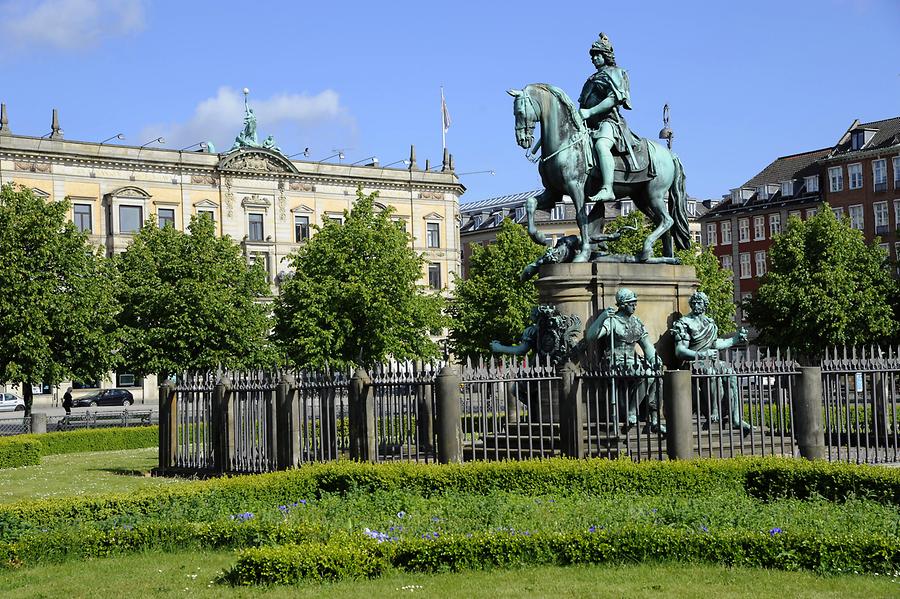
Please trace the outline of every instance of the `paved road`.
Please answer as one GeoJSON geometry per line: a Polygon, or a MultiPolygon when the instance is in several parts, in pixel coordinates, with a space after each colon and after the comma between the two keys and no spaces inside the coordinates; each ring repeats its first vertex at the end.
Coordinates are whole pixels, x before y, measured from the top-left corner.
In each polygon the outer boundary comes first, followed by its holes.
{"type": "MultiPolygon", "coordinates": [[[[38,396],[34,400],[32,411],[37,412],[45,413],[49,416],[63,416],[66,412],[59,404],[53,405],[54,402],[50,396],[38,396]]],[[[72,408],[72,414],[82,414],[87,410],[94,412],[112,412],[121,413],[124,408],[121,406],[100,406],[89,408],[72,408]]],[[[158,411],[158,404],[155,400],[142,404],[139,399],[138,402],[127,409],[132,410],[151,410],[158,411]]],[[[24,412],[0,412],[0,419],[13,418],[21,418],[24,412]]]]}

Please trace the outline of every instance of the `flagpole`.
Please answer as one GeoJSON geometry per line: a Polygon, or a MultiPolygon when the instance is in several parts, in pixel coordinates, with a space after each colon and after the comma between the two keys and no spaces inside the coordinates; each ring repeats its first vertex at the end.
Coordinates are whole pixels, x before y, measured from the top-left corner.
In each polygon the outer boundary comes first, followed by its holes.
{"type": "Polygon", "coordinates": [[[441,115],[442,147],[442,151],[446,149],[446,135],[445,102],[443,86],[441,86],[441,115]]]}

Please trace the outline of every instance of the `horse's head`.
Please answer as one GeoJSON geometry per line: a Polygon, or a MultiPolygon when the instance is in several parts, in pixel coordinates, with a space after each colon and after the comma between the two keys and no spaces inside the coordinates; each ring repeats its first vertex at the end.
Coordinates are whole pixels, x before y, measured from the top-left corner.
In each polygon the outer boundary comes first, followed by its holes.
{"type": "Polygon", "coordinates": [[[537,106],[526,90],[519,90],[511,89],[506,91],[514,98],[514,109],[516,140],[518,145],[525,149],[530,149],[534,142],[534,134],[535,124],[539,121],[540,117],[537,106]]]}

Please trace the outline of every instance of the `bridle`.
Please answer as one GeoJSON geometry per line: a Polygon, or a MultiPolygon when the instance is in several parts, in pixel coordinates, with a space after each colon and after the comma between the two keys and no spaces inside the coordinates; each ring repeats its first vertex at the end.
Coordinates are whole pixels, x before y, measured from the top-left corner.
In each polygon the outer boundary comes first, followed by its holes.
{"type": "MultiPolygon", "coordinates": [[[[524,132],[524,136],[533,138],[537,119],[537,112],[534,99],[528,93],[524,91],[514,99],[514,110],[523,115],[524,124],[515,126],[516,133],[524,132]],[[529,115],[528,108],[534,116],[533,120],[529,115]],[[528,102],[527,108],[525,104],[526,98],[528,102]]],[[[578,133],[571,138],[569,142],[565,144],[547,156],[536,156],[536,150],[526,150],[525,155],[526,159],[533,163],[545,162],[552,158],[564,150],[570,148],[586,139],[589,133],[589,129],[583,127],[578,133]]]]}

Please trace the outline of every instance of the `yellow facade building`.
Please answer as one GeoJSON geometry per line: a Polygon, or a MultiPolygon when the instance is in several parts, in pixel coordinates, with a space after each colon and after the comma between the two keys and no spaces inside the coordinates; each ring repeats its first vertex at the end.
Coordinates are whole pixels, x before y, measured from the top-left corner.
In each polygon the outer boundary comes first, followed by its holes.
{"type": "MultiPolygon", "coordinates": [[[[153,214],[161,225],[170,224],[184,231],[193,215],[207,213],[215,222],[219,234],[229,236],[241,245],[248,261],[263,261],[274,293],[288,268],[287,257],[314,233],[311,225],[321,225],[331,219],[340,220],[356,198],[359,185],[365,193],[378,192],[378,204],[394,208],[394,215],[413,236],[412,248],[426,257],[421,282],[434,288],[449,290],[453,284],[451,273],[460,274],[459,199],[465,190],[446,157],[439,172],[418,169],[411,151],[411,160],[399,168],[387,168],[374,164],[362,166],[291,160],[276,150],[243,147],[224,154],[64,140],[57,127],[49,139],[13,134],[5,121],[0,128],[0,184],[12,182],[26,186],[50,201],[70,200],[72,221],[110,255],[126,250],[138,228],[153,214]]],[[[148,378],[133,391],[155,399],[155,381],[148,378]]],[[[119,376],[99,384],[104,387],[126,386],[119,376]]]]}

